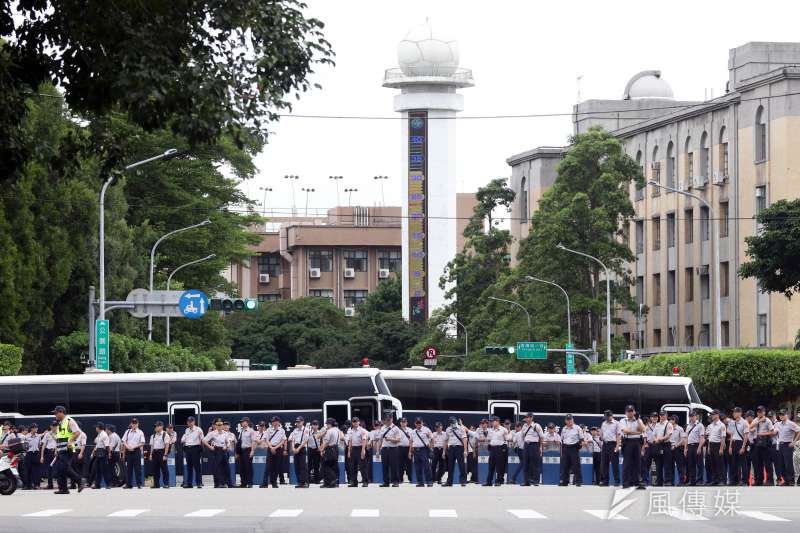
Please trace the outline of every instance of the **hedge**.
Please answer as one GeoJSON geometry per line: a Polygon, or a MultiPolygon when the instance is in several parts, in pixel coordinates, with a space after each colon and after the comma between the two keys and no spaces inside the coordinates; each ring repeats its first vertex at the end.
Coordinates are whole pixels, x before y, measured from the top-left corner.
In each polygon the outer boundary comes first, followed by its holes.
{"type": "Polygon", "coordinates": [[[0,344],[0,375],[17,375],[22,365],[22,358],[23,352],[22,348],[8,344],[0,344]]]}
{"type": "Polygon", "coordinates": [[[658,355],[647,359],[594,365],[589,369],[593,374],[609,370],[616,370],[635,375],[672,375],[674,367],[679,368],[681,376],[691,377],[703,403],[716,407],[729,409],[737,405],[748,409],[760,404],[774,407],[786,403],[796,403],[800,397],[800,352],[786,349],[732,349],[718,351],[714,350],[684,353],[671,353],[658,355]]]}

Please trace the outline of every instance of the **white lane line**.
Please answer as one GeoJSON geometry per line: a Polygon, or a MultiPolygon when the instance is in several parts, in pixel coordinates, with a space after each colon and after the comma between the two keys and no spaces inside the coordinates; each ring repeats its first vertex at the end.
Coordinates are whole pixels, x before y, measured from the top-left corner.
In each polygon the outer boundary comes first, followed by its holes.
{"type": "Polygon", "coordinates": [[[429,509],[429,518],[457,518],[456,510],[452,509],[429,509]]]}
{"type": "Polygon", "coordinates": [[[784,518],[771,514],[760,511],[745,511],[739,510],[737,514],[764,521],[783,522],[788,522],[792,520],[784,518]]]}
{"type": "Polygon", "coordinates": [[[73,511],[70,509],[48,509],[37,512],[35,512],[22,515],[22,516],[27,517],[50,517],[55,515],[67,513],[73,511]]]}
{"type": "Polygon", "coordinates": [[[277,518],[282,517],[291,518],[299,516],[303,511],[302,509],[277,509],[268,516],[272,518],[277,518]]]}
{"type": "Polygon", "coordinates": [[[546,516],[534,510],[530,509],[509,509],[508,512],[521,519],[546,519],[546,516]]]}
{"type": "Polygon", "coordinates": [[[380,515],[379,509],[353,509],[350,515],[352,517],[357,517],[361,518],[370,517],[379,517],[380,515]]]}
{"type": "Polygon", "coordinates": [[[585,512],[592,515],[602,520],[614,519],[617,520],[628,520],[628,517],[618,514],[616,514],[609,518],[609,510],[583,510],[585,512]]]}
{"type": "Polygon", "coordinates": [[[677,507],[668,507],[667,514],[672,517],[685,521],[701,521],[708,520],[708,518],[699,514],[689,513],[677,507]]]}
{"type": "Polygon", "coordinates": [[[225,512],[225,509],[199,509],[199,510],[188,513],[183,516],[186,517],[196,517],[201,518],[212,517],[225,512]]]}
{"type": "Polygon", "coordinates": [[[106,516],[109,518],[116,517],[135,517],[139,515],[149,511],[149,509],[124,509],[112,513],[106,516]]]}

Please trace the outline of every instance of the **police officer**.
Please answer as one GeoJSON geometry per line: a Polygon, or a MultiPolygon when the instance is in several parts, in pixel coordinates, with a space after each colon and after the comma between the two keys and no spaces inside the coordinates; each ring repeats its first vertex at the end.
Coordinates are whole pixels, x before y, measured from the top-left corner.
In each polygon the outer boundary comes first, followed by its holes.
{"type": "Polygon", "coordinates": [[[305,422],[303,416],[297,416],[294,427],[288,438],[288,446],[293,457],[293,461],[296,479],[296,488],[308,488],[308,452],[307,448],[309,437],[309,429],[305,426],[305,422]]]}
{"type": "Polygon", "coordinates": [[[656,455],[658,451],[654,445],[655,426],[658,421],[658,412],[651,412],[645,425],[645,430],[644,437],[645,439],[642,451],[641,466],[641,472],[642,480],[649,484],[654,481],[651,477],[651,469],[656,455]]]}
{"type": "Polygon", "coordinates": [[[522,444],[523,482],[522,486],[539,485],[541,475],[542,455],[541,441],[544,437],[544,433],[540,424],[534,422],[534,413],[528,412],[524,418],[525,421],[520,431],[520,439],[522,444]]]}
{"type": "Polygon", "coordinates": [[[54,494],[68,494],[69,492],[67,480],[68,478],[76,483],[78,488],[78,493],[84,489],[84,484],[82,479],[72,467],[73,443],[79,438],[82,433],[76,421],[67,415],[64,406],[56,406],[53,412],[58,423],[56,439],[56,455],[54,471],[54,475],[57,479],[59,490],[54,494]]]}
{"type": "Polygon", "coordinates": [[[601,453],[600,462],[601,466],[600,473],[600,481],[598,485],[607,487],[610,483],[610,475],[613,468],[613,476],[615,485],[620,485],[619,454],[621,447],[622,435],[620,422],[616,421],[611,410],[605,410],[604,414],[605,418],[599,429],[599,434],[601,442],[601,453]]]}
{"type": "Polygon", "coordinates": [[[141,489],[143,484],[141,464],[142,462],[142,452],[145,441],[144,433],[138,428],[138,419],[134,418],[130,422],[130,428],[122,435],[122,459],[126,466],[126,484],[124,488],[129,489],[133,489],[134,477],[137,488],[141,489]]]}
{"type": "Polygon", "coordinates": [[[561,437],[554,423],[552,422],[547,424],[547,429],[542,440],[543,450],[545,452],[557,452],[560,456],[561,450],[561,437]]]}
{"type": "Polygon", "coordinates": [[[222,418],[217,418],[213,423],[214,430],[209,432],[202,440],[203,445],[213,454],[210,461],[214,480],[214,488],[221,488],[225,486],[228,476],[228,464],[226,450],[228,441],[227,436],[223,428],[224,424],[222,418]]]}
{"type": "Polygon", "coordinates": [[[469,474],[469,483],[479,483],[478,474],[478,461],[480,445],[478,435],[478,431],[474,426],[470,426],[467,435],[467,470],[469,474]]]}
{"type": "Polygon", "coordinates": [[[267,487],[267,473],[269,477],[269,484],[274,488],[278,488],[278,477],[282,470],[283,456],[283,450],[287,440],[284,428],[282,427],[280,418],[273,416],[270,421],[271,425],[263,435],[267,445],[267,458],[268,474],[265,470],[265,475],[261,487],[267,487]]]}
{"type": "Polygon", "coordinates": [[[677,468],[678,473],[678,484],[681,485],[686,482],[686,460],[685,456],[686,438],[686,431],[678,424],[678,419],[676,415],[671,415],[670,418],[673,428],[672,434],[669,443],[672,463],[669,467],[669,472],[674,473],[677,468]]]}
{"type": "Polygon", "coordinates": [[[322,457],[323,467],[323,481],[322,488],[337,488],[339,483],[338,456],[339,458],[339,444],[342,439],[337,422],[333,417],[326,420],[326,430],[322,438],[320,449],[322,457]]]}
{"type": "Polygon", "coordinates": [[[111,480],[110,481],[109,459],[110,451],[108,434],[104,423],[100,422],[95,424],[96,436],[94,440],[94,448],[91,455],[91,465],[90,472],[94,475],[90,475],[90,483],[93,483],[92,489],[101,489],[104,482],[106,488],[110,488],[111,480]]]}
{"type": "Polygon", "coordinates": [[[590,445],[592,456],[593,485],[594,484],[598,486],[602,477],[602,463],[601,459],[602,453],[602,442],[600,438],[599,427],[592,427],[590,430],[590,437],[591,441],[590,445]]]}
{"type": "Polygon", "coordinates": [[[108,468],[112,485],[117,487],[123,484],[118,474],[123,472],[121,465],[121,453],[122,443],[121,438],[116,432],[116,427],[112,424],[106,424],[106,432],[109,438],[109,446],[110,452],[108,468]]]}
{"type": "Polygon", "coordinates": [[[764,483],[764,478],[765,470],[769,471],[771,463],[770,444],[770,440],[774,433],[773,423],[766,416],[766,410],[764,406],[758,406],[756,410],[756,417],[750,425],[751,429],[755,431],[755,436],[753,464],[753,470],[754,486],[762,486],[764,483]]]}
{"type": "Polygon", "coordinates": [[[796,474],[793,463],[793,450],[800,439],[800,426],[789,419],[787,410],[779,410],[779,416],[780,420],[775,423],[775,430],[779,448],[778,447],[779,454],[778,459],[782,462],[783,486],[795,486],[796,474]]]}
{"type": "Polygon", "coordinates": [[[724,443],[727,433],[727,429],[720,419],[720,412],[714,408],[711,413],[711,417],[712,421],[706,429],[706,437],[708,444],[708,457],[711,464],[711,480],[710,485],[715,486],[724,484],[723,458],[724,452],[724,443]]]}
{"type": "Polygon", "coordinates": [[[490,456],[489,457],[487,478],[482,486],[502,486],[505,473],[504,469],[503,450],[507,450],[508,442],[510,438],[509,432],[505,427],[501,425],[499,417],[493,415],[492,420],[492,427],[487,430],[482,438],[488,444],[490,456]]]}
{"type": "MultiPolygon", "coordinates": [[[[41,448],[40,461],[47,474],[48,482],[47,489],[51,490],[54,488],[53,481],[54,473],[53,464],[55,460],[57,443],[58,422],[54,420],[50,424],[49,431],[45,432],[42,439],[41,448]]],[[[43,471],[40,477],[45,473],[43,471]]]]}
{"type": "Polygon", "coordinates": [[[225,434],[226,441],[226,445],[225,449],[226,457],[225,475],[224,480],[228,488],[235,488],[235,470],[235,457],[237,445],[238,445],[236,435],[231,430],[231,423],[228,421],[223,421],[223,430],[225,434]],[[229,464],[234,463],[234,468],[232,471],[229,464]]]}
{"type": "Polygon", "coordinates": [[[398,446],[402,438],[402,433],[398,427],[394,425],[392,413],[388,411],[384,413],[384,423],[379,440],[379,446],[382,463],[383,477],[383,483],[379,486],[386,487],[390,486],[398,487],[400,479],[398,451],[398,446]]]}
{"type": "MultiPolygon", "coordinates": [[[[86,432],[82,431],[81,435],[76,439],[73,445],[73,456],[72,460],[74,469],[83,480],[85,477],[86,463],[84,460],[86,447],[88,439],[86,432]]],[[[78,485],[73,479],[70,488],[72,489],[76,489],[78,485]]]]}
{"type": "Polygon", "coordinates": [[[416,482],[416,487],[432,486],[432,474],[430,460],[430,455],[433,439],[433,435],[430,429],[424,425],[421,418],[415,418],[415,428],[414,428],[411,439],[414,468],[415,468],[416,482]]]}
{"type": "Polygon", "coordinates": [[[750,483],[749,482],[753,464],[755,444],[756,440],[756,432],[755,428],[751,426],[752,423],[755,419],[755,412],[752,410],[748,410],[745,414],[745,419],[748,425],[748,437],[747,448],[745,456],[746,466],[745,474],[743,479],[746,485],[750,483]]]}
{"type": "Polygon", "coordinates": [[[773,433],[770,439],[770,458],[772,468],[768,468],[768,483],[773,484],[773,469],[774,471],[774,479],[776,483],[783,478],[783,465],[778,450],[778,443],[776,426],[777,420],[774,411],[770,410],[767,414],[767,418],[772,422],[773,428],[773,433]]]}
{"type": "Polygon", "coordinates": [[[380,436],[382,425],[380,421],[376,420],[372,423],[372,428],[369,432],[368,450],[366,457],[366,465],[368,477],[368,482],[373,482],[374,468],[374,456],[380,452],[377,447],[380,436]]]}
{"type": "Polygon", "coordinates": [[[702,452],[705,442],[705,427],[698,419],[698,415],[695,410],[691,410],[689,414],[689,420],[686,430],[686,440],[687,444],[685,453],[687,472],[687,482],[691,486],[703,485],[703,477],[702,452]]]}
{"type": "Polygon", "coordinates": [[[441,480],[446,469],[446,464],[444,456],[444,446],[447,437],[443,430],[443,426],[441,422],[436,422],[434,428],[432,440],[433,444],[432,467],[432,476],[436,483],[441,484],[441,480]]]}
{"type": "Polygon", "coordinates": [[[447,482],[442,486],[449,487],[453,486],[456,464],[458,465],[459,471],[459,478],[461,486],[466,486],[467,480],[467,476],[465,466],[465,461],[467,453],[467,429],[454,417],[450,417],[448,427],[445,432],[446,437],[444,446],[443,457],[447,460],[448,470],[447,482]]]}
{"type": "Polygon", "coordinates": [[[187,425],[184,434],[181,438],[186,466],[186,476],[182,485],[183,488],[193,488],[193,475],[197,488],[202,488],[203,484],[202,479],[202,444],[204,436],[202,429],[197,426],[195,418],[191,416],[187,418],[187,425]]]}
{"type": "Polygon", "coordinates": [[[400,482],[404,482],[404,478],[406,475],[410,483],[412,479],[411,462],[411,431],[408,427],[408,420],[405,418],[400,418],[398,426],[402,434],[400,442],[398,444],[398,456],[400,476],[400,482]]]}
{"type": "Polygon", "coordinates": [[[350,461],[347,463],[350,473],[349,487],[358,487],[358,473],[361,472],[362,484],[363,488],[368,486],[368,478],[366,468],[366,461],[367,449],[369,442],[369,433],[365,428],[361,427],[361,422],[358,417],[354,417],[351,421],[351,426],[348,432],[346,460],[350,461]]]}
{"type": "Polygon", "coordinates": [[[656,486],[672,486],[674,478],[674,470],[672,464],[670,439],[673,431],[673,426],[667,417],[669,415],[663,410],[659,412],[659,419],[654,427],[653,434],[653,445],[654,451],[653,455],[656,463],[656,486]]]}
{"type": "Polygon", "coordinates": [[[309,478],[311,483],[316,484],[321,481],[320,468],[321,464],[320,443],[320,438],[319,421],[313,420],[310,428],[308,441],[307,442],[308,456],[309,478]]]}
{"type": "Polygon", "coordinates": [[[250,425],[250,419],[244,416],[240,421],[240,433],[239,437],[240,449],[240,488],[248,488],[252,487],[253,477],[253,458],[256,446],[256,442],[258,435],[256,431],[250,425]]]}
{"type": "Polygon", "coordinates": [[[29,490],[38,489],[41,477],[41,454],[40,449],[41,447],[42,435],[38,433],[38,426],[35,422],[30,424],[30,431],[28,436],[25,456],[23,465],[25,470],[24,477],[25,484],[22,490],[29,490]]]}
{"type": "Polygon", "coordinates": [[[640,418],[635,416],[635,409],[633,405],[627,405],[625,409],[625,417],[620,421],[621,441],[622,445],[623,461],[622,484],[623,488],[628,488],[636,485],[639,490],[645,488],[641,481],[640,474],[641,462],[642,439],[646,429],[645,425],[640,418]]]}
{"type": "Polygon", "coordinates": [[[166,489],[170,488],[170,483],[167,463],[171,444],[171,440],[169,435],[164,429],[163,421],[156,421],[154,428],[154,432],[149,439],[151,466],[153,474],[153,489],[164,487],[166,489]]]}
{"type": "Polygon", "coordinates": [[[570,479],[570,470],[572,473],[575,486],[580,487],[582,484],[582,475],[579,451],[583,443],[583,432],[579,426],[575,425],[571,414],[567,414],[565,418],[565,425],[561,429],[561,457],[560,462],[561,478],[559,486],[568,486],[570,479]]]}
{"type": "Polygon", "coordinates": [[[745,486],[748,480],[746,468],[746,452],[749,435],[749,424],[742,417],[742,407],[735,407],[733,411],[733,417],[728,421],[727,428],[727,434],[730,440],[727,451],[728,460],[729,484],[745,486]]]}

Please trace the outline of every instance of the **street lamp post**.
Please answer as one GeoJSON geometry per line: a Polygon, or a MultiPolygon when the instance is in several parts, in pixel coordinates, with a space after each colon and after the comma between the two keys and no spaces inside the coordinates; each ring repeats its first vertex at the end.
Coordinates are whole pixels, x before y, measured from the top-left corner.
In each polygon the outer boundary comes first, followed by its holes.
{"type": "Polygon", "coordinates": [[[379,176],[374,176],[374,180],[378,181],[380,183],[381,195],[381,205],[385,207],[384,185],[384,181],[390,179],[388,178],[390,177],[381,175],[379,176]]]}
{"type": "Polygon", "coordinates": [[[259,187],[259,190],[263,191],[262,214],[262,216],[266,217],[266,209],[267,197],[267,193],[273,191],[273,189],[268,187],[259,187]]]}
{"type": "Polygon", "coordinates": [[[343,176],[329,176],[329,179],[334,181],[336,188],[336,200],[337,202],[336,207],[340,207],[339,183],[343,178],[343,176]]]}
{"type": "Polygon", "coordinates": [[[611,346],[611,303],[610,280],[610,273],[608,269],[602,261],[595,257],[578,251],[567,248],[560,243],[557,246],[559,249],[579,255],[593,260],[600,264],[605,271],[607,292],[606,297],[606,316],[607,328],[606,334],[607,350],[606,349],[608,361],[612,361],[611,346]]]}
{"type": "Polygon", "coordinates": [[[351,203],[352,193],[354,192],[358,192],[358,188],[347,188],[343,190],[345,191],[343,192],[348,193],[348,207],[351,207],[351,203]]]}
{"type": "MultiPolygon", "coordinates": [[[[182,269],[189,266],[209,260],[214,258],[217,254],[210,254],[208,256],[185,263],[179,266],[172,271],[169,275],[166,284],[166,290],[169,291],[170,289],[171,280],[176,273],[182,269]]],[[[166,345],[169,346],[170,344],[170,316],[166,316],[166,345]]]]}
{"type": "MultiPolygon", "coordinates": [[[[105,227],[104,219],[105,209],[105,195],[108,188],[112,183],[116,175],[112,172],[106,180],[101,189],[99,201],[99,320],[105,320],[105,254],[104,247],[105,227]]],[[[178,152],[176,148],[171,148],[158,155],[126,166],[125,169],[127,171],[145,164],[176,155],[178,152]]],[[[93,362],[94,361],[90,361],[90,366],[93,362]]],[[[95,327],[92,323],[91,327],[95,327]]]]}
{"type": "Polygon", "coordinates": [[[558,284],[554,282],[538,278],[529,275],[525,278],[530,281],[534,281],[554,286],[560,289],[566,298],[567,308],[568,341],[569,344],[572,344],[571,329],[571,321],[570,306],[570,302],[568,294],[563,287],[558,284]]]}
{"type": "MultiPolygon", "coordinates": [[[[154,289],[154,267],[155,253],[157,248],[161,242],[170,237],[183,232],[196,228],[208,225],[213,222],[207,219],[199,223],[169,232],[158,239],[152,247],[150,256],[149,273],[149,290],[151,294],[154,289]]],[[[152,342],[152,315],[148,315],[148,324],[147,328],[148,334],[148,340],[152,342]]]]}
{"type": "Polygon", "coordinates": [[[715,330],[715,343],[718,350],[722,348],[721,329],[721,286],[719,260],[719,221],[716,217],[714,209],[706,200],[699,196],[694,194],[661,184],[651,179],[648,184],[698,200],[702,204],[709,210],[709,216],[713,221],[712,242],[713,268],[715,281],[714,282],[715,303],[716,307],[715,330]]]}
{"type": "Polygon", "coordinates": [[[315,188],[302,188],[301,190],[306,193],[305,212],[305,216],[308,217],[308,204],[309,194],[315,192],[315,188]]]}
{"type": "Polygon", "coordinates": [[[528,328],[528,341],[532,341],[531,319],[530,315],[527,309],[523,306],[517,302],[500,298],[493,297],[492,296],[487,297],[492,300],[504,302],[515,306],[523,310],[527,316],[528,328]]]}
{"type": "Polygon", "coordinates": [[[451,316],[450,319],[454,321],[457,326],[460,325],[464,331],[465,335],[465,356],[464,354],[465,359],[466,359],[469,353],[468,346],[468,333],[467,329],[464,325],[464,324],[459,321],[454,317],[456,316],[451,316]]]}
{"type": "Polygon", "coordinates": [[[291,185],[292,193],[292,216],[296,216],[295,186],[296,180],[299,180],[299,176],[295,175],[285,175],[284,178],[289,180],[291,185]]]}

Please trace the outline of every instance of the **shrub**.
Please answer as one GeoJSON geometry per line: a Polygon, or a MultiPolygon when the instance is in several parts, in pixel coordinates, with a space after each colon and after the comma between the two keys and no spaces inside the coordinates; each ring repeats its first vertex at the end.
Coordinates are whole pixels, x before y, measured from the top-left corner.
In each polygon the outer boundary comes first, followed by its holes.
{"type": "Polygon", "coordinates": [[[9,344],[0,344],[0,375],[16,375],[20,370],[22,363],[22,358],[23,352],[22,348],[9,344]]]}

